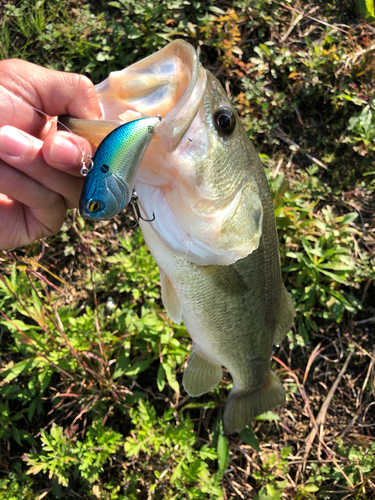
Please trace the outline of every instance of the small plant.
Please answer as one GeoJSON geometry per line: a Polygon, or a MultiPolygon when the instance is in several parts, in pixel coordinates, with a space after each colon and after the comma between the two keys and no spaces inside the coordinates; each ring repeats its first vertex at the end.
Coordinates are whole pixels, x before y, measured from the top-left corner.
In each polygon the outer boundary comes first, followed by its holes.
{"type": "Polygon", "coordinates": [[[36,500],[40,499],[40,495],[33,490],[33,480],[25,473],[21,471],[21,465],[18,461],[13,472],[9,471],[4,478],[0,478],[0,500],[36,500]]]}
{"type": "Polygon", "coordinates": [[[0,22],[0,59],[19,57],[54,69],[84,73],[97,83],[109,74],[151,54],[177,36],[194,44],[202,64],[222,81],[268,168],[278,230],[284,283],[292,294],[296,309],[295,327],[274,354],[289,392],[285,407],[260,416],[238,436],[224,433],[221,412],[231,384],[225,372],[217,390],[194,401],[179,386],[191,342],[184,326],[173,325],[162,306],[157,267],[144,244],[141,232],[126,229],[126,216],[118,215],[114,222],[91,224],[70,213],[59,235],[44,242],[0,254],[0,500],[40,500],[44,498],[119,500],[212,499],[235,498],[317,500],[374,497],[375,452],[371,434],[374,376],[373,355],[374,277],[374,136],[375,96],[374,0],[287,1],[263,0],[236,0],[228,2],[177,0],[128,0],[85,2],[69,0],[11,0],[2,3],[0,22]],[[343,354],[354,347],[353,359],[335,394],[320,437],[314,441],[302,472],[303,449],[312,421],[335,378],[343,354]],[[301,383],[304,370],[315,383],[301,383]],[[322,441],[335,452],[320,459],[325,451],[322,441]],[[348,432],[338,444],[334,438],[344,430],[348,432]]]}
{"type": "Polygon", "coordinates": [[[291,453],[291,447],[287,447],[282,449],[279,456],[274,453],[265,455],[262,458],[262,472],[255,472],[254,477],[262,482],[264,485],[260,490],[256,497],[256,500],[266,500],[271,499],[280,500],[284,489],[288,485],[284,478],[288,470],[288,457],[291,453]]]}
{"type": "Polygon", "coordinates": [[[370,103],[363,107],[362,111],[353,115],[350,119],[347,128],[352,134],[346,139],[348,142],[357,143],[356,147],[358,151],[363,155],[367,154],[369,150],[375,150],[374,142],[375,140],[375,97],[372,97],[370,103]]]}
{"type": "Polygon", "coordinates": [[[192,423],[190,419],[182,417],[179,423],[174,422],[173,408],[164,413],[163,417],[157,418],[155,410],[148,402],[140,401],[137,409],[131,409],[131,418],[135,429],[125,442],[125,452],[128,457],[141,459],[141,470],[138,474],[138,482],[148,477],[149,493],[155,494],[157,498],[170,498],[183,494],[185,498],[194,499],[223,499],[223,494],[220,484],[220,475],[216,476],[209,472],[208,462],[219,459],[216,450],[207,446],[197,447],[197,442],[192,423]]]}
{"type": "Polygon", "coordinates": [[[280,236],[280,246],[284,263],[283,272],[293,274],[293,286],[292,295],[297,313],[296,321],[297,329],[296,342],[302,345],[309,340],[309,332],[317,332],[317,318],[329,318],[339,323],[345,311],[354,314],[362,308],[360,301],[348,291],[348,287],[364,278],[358,260],[355,256],[355,237],[360,238],[361,234],[354,224],[358,216],[355,212],[337,216],[329,204],[319,212],[316,207],[320,199],[325,196],[323,184],[314,175],[314,166],[310,170],[310,176],[301,183],[293,183],[290,189],[284,177],[270,178],[274,201],[276,220],[280,236]]]}
{"type": "MultiPolygon", "coordinates": [[[[362,498],[363,490],[363,486],[374,477],[375,469],[375,444],[365,447],[356,445],[348,446],[339,445],[337,452],[342,456],[347,458],[346,462],[340,466],[331,463],[320,465],[312,462],[311,467],[313,473],[307,484],[301,490],[301,494],[304,488],[306,492],[316,492],[316,498],[329,500],[331,497],[331,485],[334,484],[341,488],[343,494],[350,495],[350,498],[362,498]]],[[[297,498],[304,498],[300,496],[297,498]]]]}
{"type": "Polygon", "coordinates": [[[103,425],[99,421],[95,421],[87,430],[84,441],[79,441],[74,431],[77,429],[65,430],[61,427],[53,425],[49,433],[41,430],[42,453],[33,452],[23,457],[29,467],[27,474],[48,473],[50,479],[56,479],[59,484],[65,487],[69,485],[69,480],[72,475],[78,476],[93,484],[99,479],[99,472],[103,472],[103,468],[109,457],[114,455],[122,443],[122,435],[103,425]]]}

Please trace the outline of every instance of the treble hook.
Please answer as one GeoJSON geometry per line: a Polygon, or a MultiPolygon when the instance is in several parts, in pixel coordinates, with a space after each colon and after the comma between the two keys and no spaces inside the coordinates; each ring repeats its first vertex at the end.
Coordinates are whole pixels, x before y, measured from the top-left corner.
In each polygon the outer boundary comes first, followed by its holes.
{"type": "Polygon", "coordinates": [[[141,214],[139,205],[138,200],[138,196],[135,190],[133,190],[132,196],[130,202],[133,208],[135,215],[136,222],[135,225],[130,228],[131,229],[135,228],[138,224],[139,219],[140,219],[146,222],[152,222],[155,220],[155,216],[154,212],[153,215],[152,219],[145,219],[141,214]]]}

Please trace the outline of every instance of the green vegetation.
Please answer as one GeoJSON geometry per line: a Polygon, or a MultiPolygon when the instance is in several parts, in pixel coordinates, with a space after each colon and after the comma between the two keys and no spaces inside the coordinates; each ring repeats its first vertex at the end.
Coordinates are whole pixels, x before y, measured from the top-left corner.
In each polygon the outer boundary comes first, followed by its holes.
{"type": "Polygon", "coordinates": [[[284,281],[291,292],[297,311],[295,326],[281,346],[274,351],[273,367],[289,392],[286,406],[261,416],[238,436],[229,436],[223,430],[222,411],[231,381],[226,374],[218,389],[197,399],[187,397],[181,386],[182,373],[191,343],[184,326],[178,327],[169,320],[160,300],[158,271],[139,230],[128,230],[126,213],[107,223],[88,224],[72,212],[58,236],[22,249],[0,253],[0,500],[87,498],[107,500],[158,499],[316,499],[375,498],[375,443],[372,430],[375,423],[374,279],[375,275],[375,32],[373,0],[283,1],[270,0],[172,1],[123,0],[113,1],[3,1],[0,23],[0,58],[19,57],[55,69],[85,73],[96,83],[112,72],[151,54],[178,36],[199,47],[202,64],[216,74],[230,93],[266,167],[274,201],[284,281]],[[354,354],[324,414],[322,406],[350,351],[354,354]],[[319,414],[325,421],[310,447],[306,444],[319,414]]]}

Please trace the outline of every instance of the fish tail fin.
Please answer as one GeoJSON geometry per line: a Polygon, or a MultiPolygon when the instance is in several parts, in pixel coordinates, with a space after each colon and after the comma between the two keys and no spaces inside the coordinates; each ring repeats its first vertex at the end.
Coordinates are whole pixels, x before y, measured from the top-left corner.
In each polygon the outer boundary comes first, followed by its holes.
{"type": "Polygon", "coordinates": [[[285,402],[285,391],[280,381],[274,373],[270,371],[270,377],[268,383],[263,387],[252,392],[236,392],[233,388],[229,395],[226,404],[224,416],[224,425],[227,431],[231,433],[235,432],[239,432],[252,422],[256,416],[273,409],[277,406],[285,402]]]}

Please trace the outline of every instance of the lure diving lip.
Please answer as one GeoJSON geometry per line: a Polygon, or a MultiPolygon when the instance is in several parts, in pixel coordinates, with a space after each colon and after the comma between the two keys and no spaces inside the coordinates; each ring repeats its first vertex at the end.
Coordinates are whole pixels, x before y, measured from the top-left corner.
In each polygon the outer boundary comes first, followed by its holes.
{"type": "Polygon", "coordinates": [[[144,154],[155,133],[155,128],[162,118],[158,117],[143,118],[129,122],[119,126],[108,134],[99,145],[92,159],[88,158],[82,173],[86,178],[79,205],[80,213],[84,218],[98,220],[110,219],[121,211],[131,201],[135,179],[144,154]]]}

